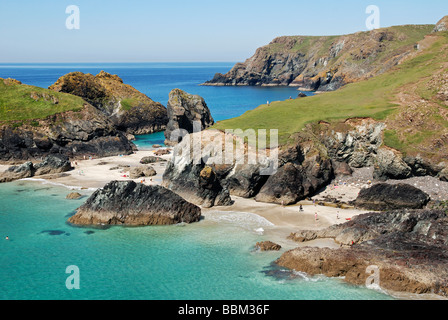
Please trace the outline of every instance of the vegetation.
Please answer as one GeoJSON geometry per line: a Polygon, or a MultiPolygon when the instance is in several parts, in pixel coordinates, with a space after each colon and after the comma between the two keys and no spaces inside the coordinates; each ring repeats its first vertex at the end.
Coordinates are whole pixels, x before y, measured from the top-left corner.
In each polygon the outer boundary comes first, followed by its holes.
{"type": "MultiPolygon", "coordinates": [[[[68,111],[80,111],[85,103],[83,99],[72,95],[56,92],[37,87],[14,83],[6,83],[0,78],[0,121],[19,121],[34,119],[43,119],[52,115],[68,111]]],[[[38,122],[33,122],[33,126],[39,126],[38,122]]],[[[21,122],[17,122],[16,125],[21,122]]]]}
{"type": "MultiPolygon", "coordinates": [[[[365,81],[350,84],[336,91],[321,94],[311,97],[275,102],[268,105],[262,105],[255,109],[247,112],[240,117],[219,122],[213,128],[221,130],[234,129],[279,129],[279,144],[286,144],[293,133],[299,132],[309,123],[315,123],[319,121],[336,122],[349,118],[364,117],[369,117],[379,120],[385,120],[397,113],[398,106],[397,99],[397,93],[408,85],[418,83],[419,88],[425,88],[430,76],[441,68],[448,60],[446,47],[448,43],[448,32],[443,32],[431,36],[435,38],[433,43],[421,53],[399,65],[388,72],[365,81]]],[[[420,142],[438,132],[422,132],[406,141],[401,141],[398,137],[400,128],[393,128],[397,131],[386,131],[385,135],[386,143],[400,150],[406,149],[407,144],[420,142]]],[[[427,96],[434,93],[426,89],[420,89],[415,92],[427,96]]],[[[427,32],[426,28],[422,28],[422,32],[427,32]]]]}

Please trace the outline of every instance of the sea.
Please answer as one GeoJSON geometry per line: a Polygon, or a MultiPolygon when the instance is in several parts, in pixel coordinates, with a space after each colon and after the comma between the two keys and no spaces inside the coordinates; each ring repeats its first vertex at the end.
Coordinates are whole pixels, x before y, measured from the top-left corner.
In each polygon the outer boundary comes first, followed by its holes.
{"type": "MultiPolygon", "coordinates": [[[[256,242],[270,240],[265,234],[257,232],[260,228],[268,230],[276,227],[256,214],[213,211],[207,214],[200,222],[188,225],[137,227],[81,228],[70,225],[66,221],[94,190],[80,190],[74,186],[57,185],[41,180],[22,180],[0,185],[0,300],[387,300],[395,298],[381,291],[347,284],[342,279],[308,275],[279,267],[274,262],[283,252],[260,252],[253,249],[256,242]],[[66,195],[76,188],[84,197],[78,200],[66,200],[66,195]]],[[[96,74],[102,70],[120,76],[126,83],[166,106],[169,92],[175,88],[204,97],[215,121],[236,117],[269,101],[285,100],[298,95],[296,88],[284,87],[219,87],[199,86],[217,73],[226,73],[233,65],[232,63],[127,63],[51,64],[0,64],[0,78],[15,78],[26,84],[47,88],[63,75],[75,71],[96,74]]],[[[136,145],[141,149],[148,149],[154,144],[163,144],[163,133],[137,136],[136,145]]]]}

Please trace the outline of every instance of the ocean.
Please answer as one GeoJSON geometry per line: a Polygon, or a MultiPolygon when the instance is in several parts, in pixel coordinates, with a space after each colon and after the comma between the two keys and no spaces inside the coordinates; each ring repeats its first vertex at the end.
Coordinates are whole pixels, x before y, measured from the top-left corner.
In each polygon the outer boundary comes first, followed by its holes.
{"type": "MultiPolygon", "coordinates": [[[[282,252],[254,252],[254,243],[270,239],[253,231],[261,227],[267,230],[273,227],[266,219],[253,214],[212,212],[198,223],[187,225],[144,227],[80,228],[67,224],[67,220],[92,192],[92,190],[79,190],[85,197],[79,200],[66,200],[65,196],[71,191],[71,187],[54,185],[41,181],[21,181],[0,185],[0,300],[7,300],[132,300],[360,300],[393,299],[382,292],[344,283],[342,279],[331,279],[321,276],[312,277],[278,267],[273,263],[282,252]],[[66,269],[75,265],[79,271],[79,289],[69,289],[66,285],[72,274],[66,269]]],[[[16,78],[26,84],[47,87],[52,84],[61,76],[72,71],[81,71],[95,74],[102,70],[118,75],[127,83],[165,105],[171,89],[178,88],[204,97],[216,121],[238,116],[268,101],[284,100],[299,93],[294,88],[215,87],[197,86],[218,72],[225,73],[234,63],[148,63],[144,64],[30,64],[12,65],[0,64],[0,78],[16,78]]],[[[163,143],[163,133],[136,137],[139,148],[146,148],[155,143],[163,143]]]]}

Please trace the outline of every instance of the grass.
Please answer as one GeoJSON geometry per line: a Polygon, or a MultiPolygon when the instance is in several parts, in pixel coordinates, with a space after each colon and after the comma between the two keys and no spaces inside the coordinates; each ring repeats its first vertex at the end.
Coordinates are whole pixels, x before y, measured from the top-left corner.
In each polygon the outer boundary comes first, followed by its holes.
{"type": "MultiPolygon", "coordinates": [[[[63,93],[55,92],[45,89],[33,86],[13,84],[8,86],[0,79],[0,121],[19,121],[35,119],[43,119],[52,115],[68,111],[80,111],[85,103],[82,98],[63,93]],[[36,97],[33,100],[32,96],[36,97]]],[[[38,125],[38,123],[33,122],[34,125],[38,125]]]]}
{"type": "MultiPolygon", "coordinates": [[[[422,54],[405,62],[386,73],[365,81],[350,84],[336,91],[310,97],[271,103],[270,105],[262,105],[255,109],[247,112],[239,117],[219,122],[212,128],[221,130],[230,129],[279,129],[279,144],[286,144],[293,133],[299,132],[309,123],[315,123],[319,121],[333,122],[353,118],[371,117],[378,120],[382,120],[393,114],[398,106],[394,103],[396,95],[400,88],[407,84],[414,83],[429,76],[436,70],[440,69],[440,63],[444,62],[444,56],[439,54],[442,46],[448,44],[448,33],[441,33],[436,42],[422,54]]],[[[390,131],[387,142],[398,146],[399,142],[390,131]]]]}

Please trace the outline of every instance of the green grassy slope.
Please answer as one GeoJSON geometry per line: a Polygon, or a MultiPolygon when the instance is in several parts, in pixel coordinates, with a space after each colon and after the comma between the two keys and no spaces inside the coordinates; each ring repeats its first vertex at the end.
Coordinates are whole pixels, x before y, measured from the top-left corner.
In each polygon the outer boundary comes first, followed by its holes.
{"type": "Polygon", "coordinates": [[[51,91],[47,89],[21,84],[8,82],[8,80],[4,81],[0,78],[0,121],[15,121],[37,119],[43,119],[52,115],[68,111],[80,111],[83,107],[85,103],[83,99],[72,95],[51,91]]]}
{"type": "Polygon", "coordinates": [[[302,130],[306,124],[321,121],[332,122],[357,117],[369,117],[382,120],[394,114],[398,106],[396,102],[396,94],[404,87],[409,84],[419,82],[421,87],[419,93],[423,96],[429,94],[425,90],[425,79],[432,75],[435,71],[440,70],[443,63],[448,62],[444,48],[448,43],[448,31],[430,35],[435,38],[430,47],[386,73],[365,81],[350,84],[336,91],[320,94],[310,97],[271,103],[270,105],[262,105],[255,109],[247,112],[242,116],[217,123],[213,128],[221,130],[230,129],[279,129],[279,144],[286,144],[291,135],[302,130]]]}

